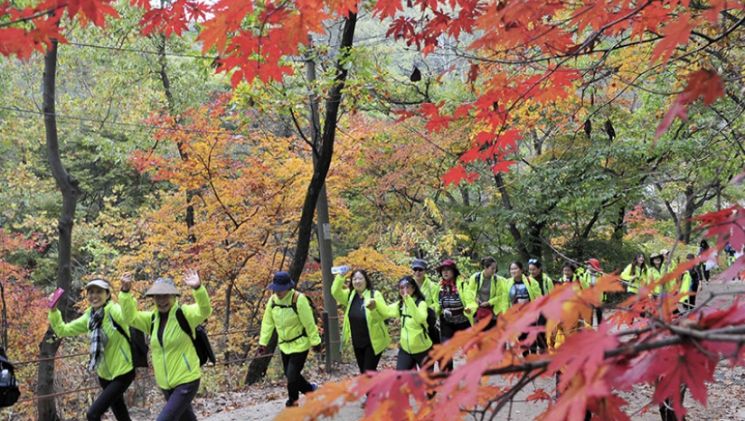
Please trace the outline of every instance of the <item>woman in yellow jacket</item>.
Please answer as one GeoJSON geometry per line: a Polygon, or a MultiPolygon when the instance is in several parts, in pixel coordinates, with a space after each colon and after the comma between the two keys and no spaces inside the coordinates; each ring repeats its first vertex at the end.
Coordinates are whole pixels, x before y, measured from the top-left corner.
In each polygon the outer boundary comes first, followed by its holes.
{"type": "Polygon", "coordinates": [[[151,311],[137,311],[133,321],[134,327],[150,334],[151,359],[157,385],[162,391],[167,403],[158,416],[157,421],[170,421],[175,420],[190,421],[197,420],[190,403],[198,392],[201,376],[200,360],[191,338],[195,336],[195,329],[208,318],[212,311],[209,296],[196,271],[189,270],[184,273],[184,284],[192,288],[195,304],[180,305],[176,299],[181,293],[170,278],[157,278],[145,295],[153,298],[155,309],[151,311]],[[187,334],[181,326],[179,318],[185,319],[191,331],[187,334]]]}
{"type": "Polygon", "coordinates": [[[400,301],[392,304],[383,311],[386,318],[401,318],[401,329],[396,370],[409,370],[422,367],[429,352],[433,345],[428,333],[428,325],[427,321],[428,309],[425,296],[412,276],[405,276],[399,282],[400,301]]]}
{"type": "Polygon", "coordinates": [[[353,271],[347,286],[344,273],[337,275],[332,285],[331,290],[332,295],[339,305],[345,308],[344,322],[342,338],[345,344],[351,342],[360,373],[376,370],[382,353],[391,342],[388,330],[384,322],[384,313],[387,307],[385,300],[380,292],[374,290],[370,279],[366,271],[359,269],[353,271]]]}
{"type": "Polygon", "coordinates": [[[647,271],[648,271],[644,254],[640,253],[635,255],[631,263],[624,269],[620,275],[620,277],[626,284],[626,289],[628,293],[635,294],[638,292],[639,288],[647,279],[648,275],[647,271]]]}
{"type": "Polygon", "coordinates": [[[109,407],[118,421],[130,421],[129,413],[123,398],[124,393],[134,379],[135,375],[129,339],[120,333],[120,329],[127,333],[136,307],[135,301],[129,292],[131,282],[128,277],[123,277],[119,299],[119,304],[111,301],[111,287],[107,281],[99,279],[93,280],[86,285],[87,299],[90,306],[83,315],[68,323],[64,322],[60,311],[55,307],[49,312],[48,317],[52,329],[58,337],[69,337],[87,333],[90,338],[90,359],[88,365],[89,371],[96,371],[103,390],[90,407],[86,415],[88,421],[99,421],[109,407]]]}
{"type": "Polygon", "coordinates": [[[309,382],[303,377],[302,372],[310,348],[320,345],[321,341],[308,297],[294,289],[295,283],[288,272],[280,271],[275,274],[272,283],[267,287],[275,293],[270,298],[265,309],[262,321],[259,343],[259,354],[263,355],[274,331],[276,330],[283,367],[287,381],[288,399],[285,406],[295,406],[300,393],[304,394],[317,390],[317,385],[309,382]]]}

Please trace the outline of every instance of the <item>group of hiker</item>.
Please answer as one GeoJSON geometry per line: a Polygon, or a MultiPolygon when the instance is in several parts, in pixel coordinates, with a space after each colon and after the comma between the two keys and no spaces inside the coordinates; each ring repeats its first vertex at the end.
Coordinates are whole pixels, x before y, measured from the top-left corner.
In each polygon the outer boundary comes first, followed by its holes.
{"type": "MultiPolygon", "coordinates": [[[[462,276],[454,259],[444,259],[435,269],[439,280],[430,278],[428,262],[415,258],[410,265],[411,273],[398,281],[398,298],[389,305],[365,270],[342,267],[332,283],[331,294],[344,311],[342,343],[351,345],[360,374],[376,370],[383,352],[392,343],[387,321],[393,319],[401,321],[396,368],[402,370],[433,368],[434,364],[426,364],[428,353],[435,344],[448,341],[458,331],[466,329],[486,318],[486,330],[496,325],[498,316],[513,306],[527,303],[551,292],[557,285],[570,283],[580,290],[593,285],[604,272],[597,258],[588,258],[583,266],[565,263],[559,276],[554,279],[544,272],[540,259],[528,259],[527,270],[521,261],[510,262],[508,277],[499,276],[496,258],[485,257],[480,260],[480,270],[468,277],[462,276]]],[[[97,373],[102,390],[87,412],[87,420],[100,420],[109,407],[118,421],[130,420],[123,395],[135,378],[135,348],[131,337],[136,329],[150,336],[149,346],[155,379],[166,400],[157,420],[197,420],[190,404],[199,389],[202,362],[195,341],[198,326],[212,313],[209,297],[196,271],[186,271],[182,283],[192,288],[195,304],[179,305],[177,298],[181,292],[170,278],[158,278],[144,295],[153,299],[153,311],[138,311],[136,302],[130,291],[132,281],[128,275],[122,278],[117,302],[112,301],[112,287],[107,281],[97,278],[85,286],[89,306],[79,318],[65,324],[59,310],[53,307],[49,313],[50,326],[59,337],[87,334],[90,340],[88,369],[97,373]]],[[[321,341],[310,299],[295,289],[296,283],[287,271],[274,274],[268,289],[273,292],[266,305],[261,324],[258,353],[263,356],[275,331],[287,384],[287,406],[296,406],[300,395],[314,391],[319,386],[308,381],[302,373],[310,348],[320,349],[321,341]]],[[[654,281],[664,277],[669,252],[662,250],[648,258],[639,253],[620,274],[628,293],[638,293],[641,287],[654,284],[653,294],[684,292],[681,302],[689,306],[695,305],[695,294],[701,283],[708,280],[709,271],[704,264],[694,266],[680,277],[663,284],[654,281]]],[[[540,316],[534,324],[547,326],[524,352],[540,352],[558,344],[564,329],[540,316]]],[[[602,322],[602,308],[588,308],[581,313],[580,323],[589,325],[602,322]]],[[[439,369],[445,371],[454,369],[452,361],[439,369]]]]}
{"type": "Polygon", "coordinates": [[[135,378],[135,350],[131,341],[132,328],[149,334],[151,358],[155,379],[167,402],[157,417],[158,421],[197,420],[190,403],[198,391],[201,377],[200,359],[193,341],[198,326],[208,318],[212,311],[209,296],[196,271],[190,270],[185,272],[183,283],[192,289],[195,304],[180,305],[177,298],[181,293],[171,278],[158,278],[144,295],[153,299],[153,311],[138,311],[136,301],[130,291],[132,281],[128,275],[122,278],[117,302],[112,301],[112,288],[108,281],[97,279],[90,282],[85,287],[89,306],[81,316],[67,323],[64,322],[60,311],[55,307],[49,311],[49,324],[57,336],[64,337],[86,334],[90,337],[88,369],[98,375],[99,383],[103,390],[90,407],[86,415],[88,421],[99,421],[109,407],[118,421],[131,420],[124,399],[124,393],[135,378]]]}

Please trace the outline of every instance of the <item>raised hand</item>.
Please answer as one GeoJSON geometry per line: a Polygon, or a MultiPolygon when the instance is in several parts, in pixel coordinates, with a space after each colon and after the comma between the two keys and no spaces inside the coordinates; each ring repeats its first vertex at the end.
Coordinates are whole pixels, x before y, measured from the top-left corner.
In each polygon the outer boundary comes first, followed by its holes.
{"type": "Polygon", "coordinates": [[[193,269],[189,269],[184,272],[184,283],[189,286],[195,289],[199,288],[201,285],[201,281],[197,271],[193,269]]]}
{"type": "Polygon", "coordinates": [[[121,284],[120,289],[123,292],[129,292],[133,281],[129,272],[125,272],[121,277],[120,280],[121,284]]]}

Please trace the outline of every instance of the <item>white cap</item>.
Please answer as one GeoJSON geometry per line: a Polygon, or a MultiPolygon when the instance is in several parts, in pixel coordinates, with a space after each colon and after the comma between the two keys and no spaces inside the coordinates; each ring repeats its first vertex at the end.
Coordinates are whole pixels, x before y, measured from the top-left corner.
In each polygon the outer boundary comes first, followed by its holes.
{"type": "Polygon", "coordinates": [[[95,286],[106,290],[110,292],[111,288],[108,282],[104,280],[99,279],[95,279],[86,284],[85,288],[86,290],[93,286],[95,286]]]}

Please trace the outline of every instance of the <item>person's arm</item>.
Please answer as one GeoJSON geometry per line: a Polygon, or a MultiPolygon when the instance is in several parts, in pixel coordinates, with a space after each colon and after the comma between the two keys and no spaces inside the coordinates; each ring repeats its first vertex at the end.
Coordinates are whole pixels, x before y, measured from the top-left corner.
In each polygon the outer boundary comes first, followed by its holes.
{"type": "Polygon", "coordinates": [[[426,326],[427,316],[427,307],[425,301],[420,301],[419,305],[416,304],[413,298],[410,295],[405,297],[404,302],[406,309],[407,313],[411,315],[415,322],[426,326]]]}
{"type": "Polygon", "coordinates": [[[135,299],[129,291],[121,291],[118,296],[118,303],[109,307],[111,317],[120,325],[124,325],[128,326],[132,324],[132,322],[135,317],[137,312],[135,299]]]}
{"type": "Polygon", "coordinates": [[[386,302],[383,295],[380,291],[374,291],[372,298],[375,303],[374,309],[368,311],[372,314],[371,315],[373,321],[381,320],[385,320],[393,317],[397,317],[396,315],[390,316],[391,313],[389,307],[386,302]]]}
{"type": "Polygon", "coordinates": [[[334,279],[331,288],[331,293],[334,298],[340,306],[346,307],[348,305],[349,293],[349,289],[344,286],[346,278],[342,275],[337,275],[334,279]]]}
{"type": "Polygon", "coordinates": [[[195,300],[195,304],[181,306],[184,316],[192,329],[206,320],[212,312],[210,300],[207,290],[202,284],[198,274],[195,270],[191,269],[184,272],[184,284],[192,288],[192,293],[195,300]]]}
{"type": "Polygon", "coordinates": [[[399,304],[399,300],[388,305],[382,306],[376,305],[381,317],[385,320],[386,319],[391,319],[400,317],[399,304]]]}
{"type": "Polygon", "coordinates": [[[154,312],[152,311],[136,311],[131,321],[130,327],[131,326],[149,335],[151,334],[152,330],[152,323],[154,312]]]}
{"type": "Polygon", "coordinates": [[[308,299],[303,293],[298,299],[297,306],[299,319],[304,328],[312,347],[320,344],[321,340],[308,299]]]}
{"type": "Polygon", "coordinates": [[[184,305],[181,307],[187,320],[192,328],[197,326],[202,323],[211,315],[212,311],[211,303],[208,292],[204,286],[202,285],[194,289],[192,293],[195,300],[195,304],[184,305]]]}
{"type": "Polygon", "coordinates": [[[505,279],[495,274],[494,276],[496,280],[494,283],[490,292],[491,296],[489,300],[488,299],[488,304],[494,308],[494,309],[498,309],[498,305],[500,300],[500,295],[502,286],[506,283],[505,279]]]}
{"type": "Polygon", "coordinates": [[[275,330],[275,324],[273,319],[272,310],[273,306],[271,304],[273,297],[272,295],[267,302],[264,312],[261,325],[259,343],[260,346],[267,346],[270,341],[273,334],[275,330]]]}
{"type": "Polygon", "coordinates": [[[52,329],[59,338],[79,335],[87,332],[90,312],[90,309],[86,310],[84,314],[69,323],[63,321],[61,312],[56,307],[48,312],[48,319],[52,329]]]}

